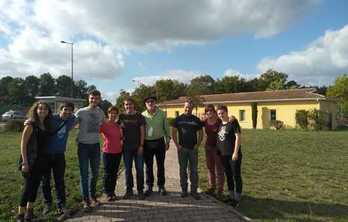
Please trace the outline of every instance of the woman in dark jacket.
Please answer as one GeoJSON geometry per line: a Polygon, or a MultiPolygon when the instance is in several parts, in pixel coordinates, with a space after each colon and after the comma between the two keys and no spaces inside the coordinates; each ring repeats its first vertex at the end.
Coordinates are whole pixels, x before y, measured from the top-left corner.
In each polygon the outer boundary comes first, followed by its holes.
{"type": "Polygon", "coordinates": [[[36,102],[31,108],[28,114],[29,119],[33,120],[32,124],[25,125],[22,135],[21,144],[21,164],[20,169],[24,178],[24,186],[19,207],[18,210],[17,221],[31,221],[33,217],[33,204],[36,198],[38,188],[43,174],[47,166],[47,141],[49,138],[49,121],[52,115],[52,112],[48,104],[43,102],[36,102]]]}

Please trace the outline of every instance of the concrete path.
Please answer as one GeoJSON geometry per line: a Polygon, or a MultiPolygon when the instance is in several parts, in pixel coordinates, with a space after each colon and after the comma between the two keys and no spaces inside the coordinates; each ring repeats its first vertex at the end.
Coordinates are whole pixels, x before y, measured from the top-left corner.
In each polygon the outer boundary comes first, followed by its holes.
{"type": "MultiPolygon", "coordinates": [[[[132,221],[171,222],[186,222],[196,222],[229,221],[233,222],[238,221],[245,221],[232,207],[225,205],[217,201],[213,198],[205,194],[201,194],[202,200],[196,200],[189,196],[185,198],[180,197],[179,167],[178,164],[176,148],[171,143],[171,146],[167,153],[166,160],[166,188],[168,192],[167,196],[161,196],[156,192],[151,196],[144,200],[137,200],[135,195],[134,199],[126,200],[120,200],[113,202],[103,202],[102,206],[98,207],[88,214],[78,213],[72,218],[66,221],[77,222],[84,221],[89,222],[96,221],[100,222],[123,221],[132,221]]],[[[124,173],[122,173],[118,181],[117,190],[117,196],[120,197],[125,193],[124,183],[124,173]]]]}

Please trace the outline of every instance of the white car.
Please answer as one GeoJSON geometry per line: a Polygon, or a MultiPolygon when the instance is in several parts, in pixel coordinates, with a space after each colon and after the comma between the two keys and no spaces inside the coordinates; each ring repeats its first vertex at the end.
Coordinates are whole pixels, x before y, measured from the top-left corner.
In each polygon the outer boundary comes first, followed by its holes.
{"type": "Polygon", "coordinates": [[[20,111],[8,110],[10,111],[8,111],[3,114],[2,115],[2,120],[7,120],[22,119],[26,119],[25,113],[24,113],[20,111]]]}

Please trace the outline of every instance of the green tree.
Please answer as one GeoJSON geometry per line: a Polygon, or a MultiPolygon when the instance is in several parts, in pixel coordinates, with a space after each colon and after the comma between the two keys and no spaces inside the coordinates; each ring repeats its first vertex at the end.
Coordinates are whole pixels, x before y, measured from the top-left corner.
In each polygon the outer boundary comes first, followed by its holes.
{"type": "Polygon", "coordinates": [[[132,98],[135,100],[136,106],[137,111],[141,112],[142,111],[145,109],[145,105],[143,101],[144,99],[145,98],[149,96],[156,96],[156,91],[154,86],[147,86],[144,84],[142,84],[134,90],[132,94],[132,98]]]}
{"type": "Polygon", "coordinates": [[[24,80],[20,78],[15,78],[9,83],[8,88],[8,95],[11,99],[12,104],[25,105],[26,105],[27,101],[26,96],[27,94],[24,82],[24,80]]]}
{"type": "Polygon", "coordinates": [[[196,95],[201,95],[210,94],[214,93],[214,88],[215,80],[209,75],[204,75],[195,78],[191,80],[190,84],[187,89],[187,94],[196,95]]]}
{"type": "Polygon", "coordinates": [[[24,83],[26,90],[28,94],[28,96],[33,97],[38,96],[40,87],[40,79],[33,75],[32,75],[25,77],[25,81],[24,83]]]}
{"type": "Polygon", "coordinates": [[[339,111],[344,114],[347,115],[348,115],[348,76],[347,74],[343,74],[336,78],[334,85],[330,86],[327,91],[327,96],[331,97],[335,97],[338,99],[339,103],[339,111]]]}
{"type": "Polygon", "coordinates": [[[284,89],[287,87],[286,86],[288,75],[284,73],[278,72],[274,70],[270,69],[271,70],[268,70],[260,76],[259,80],[259,84],[258,86],[259,90],[277,90],[284,89]]]}
{"type": "Polygon", "coordinates": [[[45,73],[40,76],[40,89],[39,94],[42,96],[51,96],[56,95],[55,80],[49,73],[45,73]]]}
{"type": "Polygon", "coordinates": [[[56,80],[56,91],[57,89],[56,95],[67,97],[69,97],[73,94],[71,92],[72,90],[72,85],[74,88],[73,82],[71,78],[65,75],[61,75],[63,76],[59,76],[56,80]]]}
{"type": "Polygon", "coordinates": [[[215,93],[231,93],[240,92],[240,79],[238,75],[235,75],[231,76],[225,76],[220,80],[218,79],[215,83],[215,93]]]}
{"type": "Polygon", "coordinates": [[[186,85],[177,81],[178,80],[157,80],[159,81],[156,81],[154,88],[155,86],[156,95],[158,98],[158,100],[159,102],[167,100],[175,99],[181,96],[185,95],[186,87],[186,85]]]}

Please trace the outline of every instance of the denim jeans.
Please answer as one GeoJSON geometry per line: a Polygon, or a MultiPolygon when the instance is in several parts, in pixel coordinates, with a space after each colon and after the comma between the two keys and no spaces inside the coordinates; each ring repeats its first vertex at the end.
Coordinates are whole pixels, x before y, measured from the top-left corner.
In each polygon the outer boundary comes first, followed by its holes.
{"type": "Polygon", "coordinates": [[[141,155],[137,154],[137,150],[135,149],[130,149],[126,147],[124,147],[123,155],[125,167],[125,176],[126,182],[127,192],[131,192],[133,189],[134,184],[132,171],[133,161],[134,159],[136,169],[137,187],[137,191],[139,192],[143,192],[144,186],[144,164],[143,155],[141,155]]]}
{"type": "Polygon", "coordinates": [[[88,200],[90,198],[96,198],[96,187],[98,176],[100,160],[100,148],[99,143],[95,144],[87,144],[79,143],[78,146],[78,154],[80,173],[80,180],[81,192],[84,200],[88,200]],[[91,171],[91,176],[89,176],[89,167],[91,171]]]}
{"type": "Polygon", "coordinates": [[[65,161],[65,157],[64,153],[59,153],[55,154],[48,154],[48,166],[47,173],[44,174],[42,180],[42,188],[44,200],[45,204],[52,205],[51,182],[50,184],[51,178],[51,172],[53,172],[53,176],[55,185],[56,196],[57,202],[57,208],[61,208],[65,206],[66,199],[65,188],[65,183],[64,178],[66,162],[65,161]]]}
{"type": "Polygon", "coordinates": [[[104,151],[103,155],[104,173],[103,183],[104,181],[104,191],[107,196],[112,196],[115,194],[115,190],[117,179],[119,167],[121,159],[122,153],[117,154],[109,153],[105,153],[104,151]]]}
{"type": "Polygon", "coordinates": [[[188,177],[187,170],[189,166],[190,175],[191,191],[192,192],[194,193],[197,192],[198,184],[198,170],[197,172],[198,164],[198,153],[197,149],[192,149],[184,148],[182,147],[180,151],[178,153],[179,164],[180,170],[180,181],[181,187],[183,192],[187,192],[188,182],[187,183],[188,177]]]}

